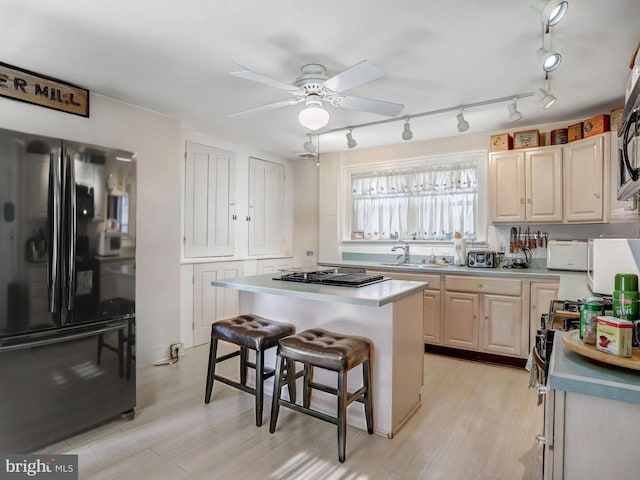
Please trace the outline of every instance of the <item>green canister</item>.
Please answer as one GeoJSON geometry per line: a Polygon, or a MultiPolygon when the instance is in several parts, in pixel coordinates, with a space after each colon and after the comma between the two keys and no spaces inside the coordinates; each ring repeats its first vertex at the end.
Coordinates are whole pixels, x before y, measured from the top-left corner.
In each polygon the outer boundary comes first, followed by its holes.
{"type": "Polygon", "coordinates": [[[635,274],[622,274],[620,273],[615,275],[614,283],[613,302],[613,316],[617,318],[628,320],[634,323],[634,335],[632,335],[633,340],[632,344],[634,347],[638,346],[638,330],[639,326],[638,319],[638,301],[639,297],[638,286],[638,276],[635,274]]]}
{"type": "Polygon", "coordinates": [[[599,297],[588,297],[583,300],[583,304],[580,308],[580,336],[585,344],[590,344],[595,345],[596,343],[597,317],[604,314],[604,300],[599,297]]]}

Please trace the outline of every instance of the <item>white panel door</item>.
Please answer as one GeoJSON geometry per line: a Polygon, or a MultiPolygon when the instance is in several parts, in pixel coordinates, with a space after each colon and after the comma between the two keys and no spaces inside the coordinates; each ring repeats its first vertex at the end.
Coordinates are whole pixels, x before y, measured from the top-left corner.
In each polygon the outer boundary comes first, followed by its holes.
{"type": "Polygon", "coordinates": [[[604,212],[604,158],[603,154],[604,148],[604,137],[601,135],[568,144],[564,148],[564,188],[565,210],[565,222],[597,222],[603,220],[604,212]]]}
{"type": "Polygon", "coordinates": [[[546,223],[551,222],[559,222],[563,221],[562,198],[562,148],[545,148],[525,153],[526,183],[526,221],[546,223]]]}
{"type": "Polygon", "coordinates": [[[243,275],[243,262],[239,261],[198,264],[194,265],[193,324],[193,330],[194,346],[209,342],[212,323],[218,320],[235,316],[239,314],[238,291],[234,289],[212,286],[211,282],[216,280],[236,278],[243,275]]]}
{"type": "Polygon", "coordinates": [[[234,254],[234,233],[233,222],[236,218],[234,195],[234,156],[232,152],[190,142],[187,143],[185,178],[185,257],[230,256],[234,254]]]}
{"type": "Polygon", "coordinates": [[[247,218],[249,225],[249,255],[277,254],[282,252],[284,221],[284,166],[255,158],[249,158],[249,214],[247,218]]]}

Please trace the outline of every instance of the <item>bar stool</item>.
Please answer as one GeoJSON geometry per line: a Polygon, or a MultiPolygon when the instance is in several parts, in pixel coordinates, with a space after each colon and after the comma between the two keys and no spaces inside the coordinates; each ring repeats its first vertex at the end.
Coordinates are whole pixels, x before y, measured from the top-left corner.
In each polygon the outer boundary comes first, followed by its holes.
{"type": "Polygon", "coordinates": [[[309,329],[292,336],[284,337],[279,342],[275,381],[269,432],[274,434],[280,405],[337,425],[339,462],[344,462],[346,450],[346,407],[354,401],[364,403],[367,430],[369,434],[373,434],[373,412],[371,382],[371,340],[361,337],[344,335],[321,329],[309,329]],[[312,389],[323,391],[337,396],[337,418],[310,408],[312,389]],[[295,398],[288,401],[281,398],[281,390],[286,382],[290,387],[300,375],[304,377],[302,406],[295,403],[295,398]],[[334,371],[338,374],[337,388],[313,382],[313,367],[334,371]],[[347,372],[362,363],[363,386],[355,392],[349,393],[347,387],[347,372]],[[295,373],[295,361],[303,363],[304,368],[295,373]]]}
{"type": "MultiPolygon", "coordinates": [[[[295,327],[290,324],[268,320],[253,314],[246,314],[212,323],[209,362],[205,394],[205,404],[210,403],[214,379],[255,396],[256,426],[261,426],[262,422],[264,381],[275,374],[275,370],[264,366],[264,352],[270,348],[277,346],[278,340],[295,333],[295,327]],[[240,356],[240,383],[215,373],[217,364],[237,356],[240,356]],[[239,350],[217,358],[217,348],[219,339],[240,346],[239,350]],[[254,369],[256,373],[255,388],[247,386],[247,367],[254,369]],[[248,359],[248,349],[255,351],[255,363],[251,363],[248,359]]],[[[294,385],[290,384],[289,395],[295,402],[295,392],[294,385]]]]}

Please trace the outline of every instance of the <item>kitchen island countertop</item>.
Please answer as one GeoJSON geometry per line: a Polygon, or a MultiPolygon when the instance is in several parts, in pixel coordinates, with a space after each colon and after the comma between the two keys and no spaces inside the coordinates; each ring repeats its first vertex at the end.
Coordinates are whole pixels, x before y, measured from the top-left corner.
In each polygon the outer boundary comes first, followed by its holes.
{"type": "Polygon", "coordinates": [[[258,293],[264,293],[315,300],[378,307],[395,302],[403,298],[428,288],[428,282],[403,281],[391,279],[360,287],[351,287],[323,285],[285,281],[274,279],[279,274],[273,273],[230,279],[216,280],[211,282],[212,286],[232,288],[237,290],[258,293]]]}

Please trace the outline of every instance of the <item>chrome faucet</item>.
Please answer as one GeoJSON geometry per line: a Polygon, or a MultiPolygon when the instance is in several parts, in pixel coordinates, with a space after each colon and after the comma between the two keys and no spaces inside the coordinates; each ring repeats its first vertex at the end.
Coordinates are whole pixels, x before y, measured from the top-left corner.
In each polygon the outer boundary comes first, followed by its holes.
{"type": "Polygon", "coordinates": [[[403,244],[398,244],[393,247],[392,247],[391,251],[395,251],[399,249],[403,250],[404,258],[403,263],[407,264],[410,263],[410,246],[407,242],[403,244]]]}

